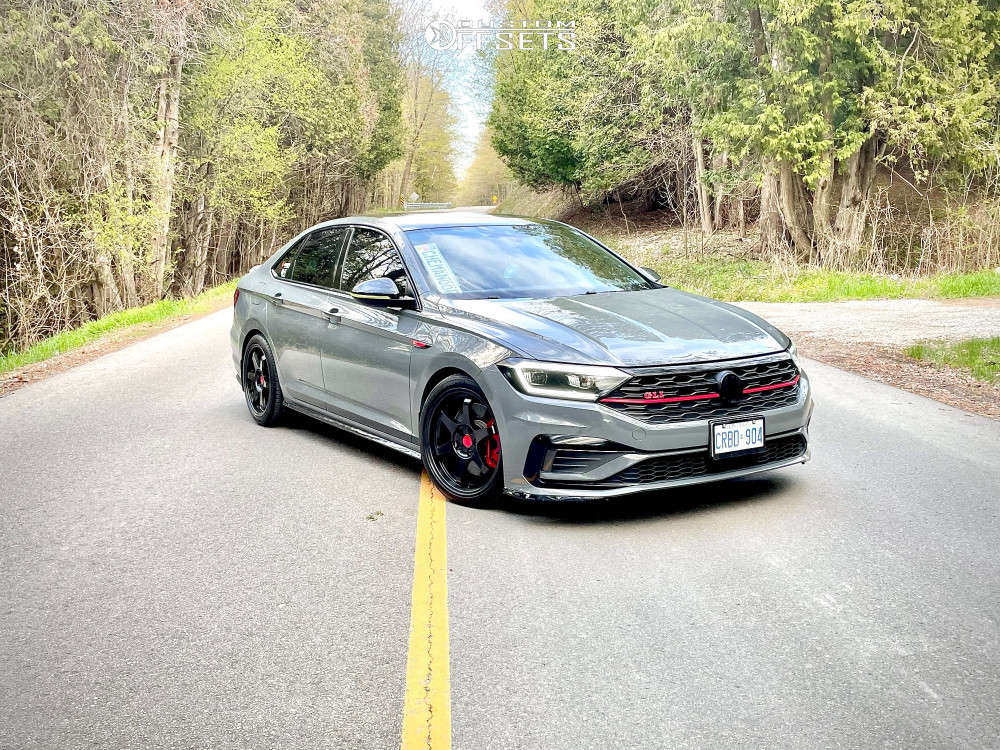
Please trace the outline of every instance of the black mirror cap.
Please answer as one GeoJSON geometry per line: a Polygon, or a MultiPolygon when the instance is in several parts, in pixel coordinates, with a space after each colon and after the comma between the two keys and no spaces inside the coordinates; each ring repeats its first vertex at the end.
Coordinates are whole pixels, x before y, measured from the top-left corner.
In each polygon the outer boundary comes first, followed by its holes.
{"type": "Polygon", "coordinates": [[[368,305],[387,307],[415,308],[415,298],[403,296],[399,287],[393,279],[386,277],[379,277],[360,282],[350,292],[353,299],[368,305]]]}
{"type": "Polygon", "coordinates": [[[645,266],[641,266],[639,269],[648,279],[654,282],[660,282],[661,276],[654,270],[645,266]]]}
{"type": "Polygon", "coordinates": [[[351,291],[351,296],[359,301],[372,302],[384,301],[389,302],[399,299],[402,295],[400,290],[395,281],[387,277],[379,277],[359,282],[351,291]]]}

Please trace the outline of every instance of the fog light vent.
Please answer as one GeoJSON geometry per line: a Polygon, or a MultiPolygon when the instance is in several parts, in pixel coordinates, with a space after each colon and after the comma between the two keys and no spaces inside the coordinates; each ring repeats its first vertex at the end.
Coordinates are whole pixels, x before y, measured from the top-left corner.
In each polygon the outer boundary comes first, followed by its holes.
{"type": "Polygon", "coordinates": [[[564,446],[591,447],[601,447],[607,445],[608,441],[604,439],[581,436],[550,436],[549,439],[553,445],[564,446]]]}

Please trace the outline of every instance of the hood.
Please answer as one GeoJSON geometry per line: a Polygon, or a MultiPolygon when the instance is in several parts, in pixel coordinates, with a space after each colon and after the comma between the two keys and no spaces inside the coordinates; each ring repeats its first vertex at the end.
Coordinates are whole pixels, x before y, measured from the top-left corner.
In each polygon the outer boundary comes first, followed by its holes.
{"type": "Polygon", "coordinates": [[[773,353],[787,348],[790,340],[780,331],[753,314],[734,306],[670,288],[631,292],[617,292],[537,299],[487,300],[448,300],[444,311],[446,315],[471,324],[493,339],[532,358],[549,361],[627,366],[662,365],[712,361],[773,353]]]}

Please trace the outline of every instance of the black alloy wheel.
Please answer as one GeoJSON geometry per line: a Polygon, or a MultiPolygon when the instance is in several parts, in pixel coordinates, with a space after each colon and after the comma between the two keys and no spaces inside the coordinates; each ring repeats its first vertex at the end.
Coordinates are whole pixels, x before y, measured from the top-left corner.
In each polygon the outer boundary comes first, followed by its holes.
{"type": "Polygon", "coordinates": [[[257,423],[267,427],[279,422],[283,407],[282,395],[272,354],[266,341],[261,335],[255,335],[248,342],[243,355],[242,372],[243,389],[250,412],[257,423]]]}
{"type": "Polygon", "coordinates": [[[430,477],[437,487],[452,499],[470,504],[483,505],[494,499],[502,485],[502,470],[499,432],[491,409],[482,391],[470,377],[455,374],[444,379],[431,392],[425,402],[421,415],[421,442],[423,463],[430,477]]]}

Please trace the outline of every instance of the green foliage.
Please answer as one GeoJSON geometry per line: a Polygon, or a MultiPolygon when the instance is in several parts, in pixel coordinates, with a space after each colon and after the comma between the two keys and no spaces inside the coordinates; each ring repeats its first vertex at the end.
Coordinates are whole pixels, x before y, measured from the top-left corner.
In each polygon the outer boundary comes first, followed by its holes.
{"type": "Polygon", "coordinates": [[[0,48],[0,346],[26,345],[61,329],[112,311],[156,300],[164,292],[164,274],[171,290],[190,294],[259,262],[274,242],[318,220],[349,210],[362,211],[372,182],[402,150],[400,16],[392,0],[302,0],[221,0],[215,3],[149,3],[136,0],[11,0],[4,9],[0,48]]]}
{"type": "Polygon", "coordinates": [[[938,160],[982,168],[987,136],[993,130],[991,107],[997,91],[988,63],[993,41],[979,5],[971,0],[887,0],[876,5],[823,0],[716,3],[712,0],[680,0],[674,8],[681,20],[658,30],[657,47],[670,88],[690,106],[697,127],[719,147],[734,153],[791,162],[810,186],[828,171],[830,153],[844,161],[873,135],[888,158],[923,170],[938,160]],[[758,7],[761,15],[760,31],[750,23],[751,12],[758,7]],[[754,46],[762,47],[766,59],[757,60],[754,46]]]}
{"type": "Polygon", "coordinates": [[[357,79],[366,83],[367,107],[375,110],[375,117],[357,157],[353,173],[364,179],[370,179],[402,154],[402,96],[403,74],[399,53],[400,32],[398,11],[386,0],[373,2],[360,2],[357,22],[363,35],[363,51],[364,74],[357,79]]]}
{"type": "Polygon", "coordinates": [[[490,205],[501,202],[507,198],[510,190],[513,186],[513,176],[492,146],[492,132],[486,127],[481,135],[473,160],[464,174],[458,190],[458,204],[463,205],[490,205]]]}
{"type": "Polygon", "coordinates": [[[564,11],[577,19],[577,52],[570,56],[575,59],[577,84],[574,96],[574,147],[580,158],[578,181],[584,195],[598,197],[639,182],[661,170],[676,170],[688,160],[690,141],[686,128],[688,113],[665,88],[660,65],[654,50],[652,28],[661,10],[659,2],[614,0],[609,3],[599,2],[575,3],[564,11]]]}
{"type": "Polygon", "coordinates": [[[966,370],[976,379],[990,383],[1000,384],[1000,336],[991,338],[975,338],[957,342],[937,341],[925,341],[906,348],[906,354],[915,359],[931,362],[940,367],[954,367],[966,370]]]}
{"type": "Polygon", "coordinates": [[[195,298],[162,300],[142,307],[128,309],[110,314],[47,338],[27,348],[0,356],[0,374],[71,351],[115,333],[139,326],[154,324],[182,316],[209,312],[223,307],[231,298],[237,284],[235,280],[204,292],[195,298]]]}
{"type": "Polygon", "coordinates": [[[93,195],[88,202],[85,213],[79,217],[79,232],[92,243],[98,255],[105,255],[123,265],[141,264],[147,248],[154,218],[149,202],[145,197],[129,196],[127,185],[112,177],[105,189],[93,195]]]}
{"type": "MultiPolygon", "coordinates": [[[[451,201],[458,186],[454,171],[455,128],[455,118],[452,112],[452,101],[446,89],[440,89],[432,98],[421,118],[423,126],[416,144],[411,167],[411,189],[420,195],[422,201],[435,202],[451,201]]],[[[418,89],[421,100],[425,86],[418,89]]]]}
{"type": "Polygon", "coordinates": [[[737,260],[716,257],[704,259],[686,260],[675,258],[652,265],[667,282],[687,290],[722,299],[773,302],[826,302],[867,299],[932,298],[958,298],[1000,295],[1000,273],[986,271],[961,274],[943,274],[919,277],[881,276],[856,272],[841,272],[814,268],[793,270],[767,261],[737,260]]]}
{"type": "Polygon", "coordinates": [[[285,222],[294,219],[295,208],[289,201],[294,171],[301,161],[311,159],[337,164],[341,176],[369,179],[400,153],[400,73],[394,17],[387,2],[317,7],[318,18],[311,18],[284,0],[269,0],[244,7],[238,16],[215,25],[207,36],[202,62],[186,80],[182,119],[191,175],[190,196],[207,189],[211,206],[225,213],[285,222]],[[340,34],[316,33],[313,24],[318,20],[338,26],[355,25],[363,34],[349,44],[340,34]],[[208,185],[202,184],[204,164],[211,162],[213,178],[208,185]]]}
{"type": "MultiPolygon", "coordinates": [[[[681,218],[691,216],[686,199],[699,179],[713,194],[753,199],[770,164],[786,164],[810,192],[838,168],[842,175],[863,144],[872,144],[880,164],[902,170],[911,181],[930,180],[935,188],[953,181],[966,189],[997,156],[997,76],[1000,71],[996,7],[971,0],[886,0],[842,3],[831,0],[683,0],[653,1],[539,0],[530,6],[535,17],[576,20],[577,48],[574,52],[497,53],[493,126],[493,145],[517,177],[532,186],[567,185],[578,187],[589,202],[653,191],[662,205],[673,205],[681,218]],[[707,169],[693,180],[692,135],[707,141],[707,169]]],[[[863,202],[871,180],[867,177],[857,190],[863,202]]],[[[802,222],[809,223],[809,207],[803,207],[802,222]]],[[[857,244],[861,234],[844,232],[857,244]]]]}
{"type": "MultiPolygon", "coordinates": [[[[493,145],[516,176],[530,186],[543,186],[549,184],[575,184],[579,182],[582,157],[575,143],[576,125],[574,114],[578,111],[581,79],[579,58],[553,48],[528,53],[515,51],[498,54],[493,108],[489,118],[489,125],[493,132],[493,145]]],[[[559,0],[535,3],[533,10],[541,17],[559,18],[566,5],[559,0]]]]}

